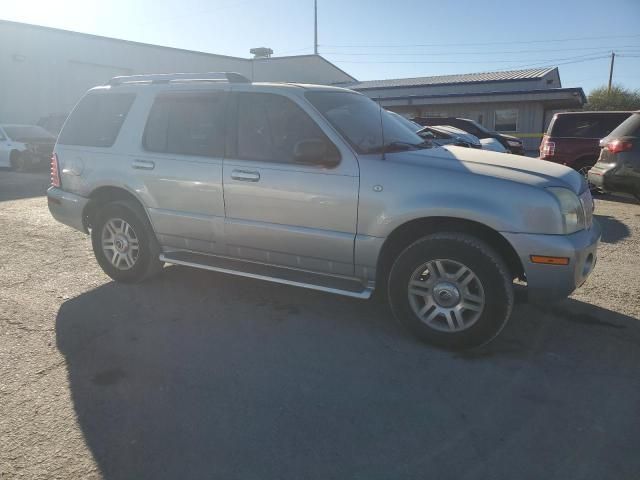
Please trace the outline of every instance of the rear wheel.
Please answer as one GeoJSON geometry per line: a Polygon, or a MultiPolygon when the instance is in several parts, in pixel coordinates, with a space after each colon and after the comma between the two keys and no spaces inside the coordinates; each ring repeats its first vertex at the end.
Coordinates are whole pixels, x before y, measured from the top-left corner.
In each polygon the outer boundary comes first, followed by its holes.
{"type": "Polygon", "coordinates": [[[392,310],[398,321],[420,339],[441,347],[454,349],[475,347],[489,342],[499,333],[509,319],[514,301],[512,279],[503,261],[489,246],[472,236],[458,233],[441,233],[424,237],[405,249],[396,260],[391,270],[388,283],[388,295],[392,310]]]}
{"type": "Polygon", "coordinates": [[[163,265],[159,258],[159,247],[149,224],[137,208],[125,202],[114,202],[106,205],[99,210],[93,223],[91,233],[93,249],[96,259],[104,272],[116,281],[127,283],[139,282],[161,270],[163,265]]]}

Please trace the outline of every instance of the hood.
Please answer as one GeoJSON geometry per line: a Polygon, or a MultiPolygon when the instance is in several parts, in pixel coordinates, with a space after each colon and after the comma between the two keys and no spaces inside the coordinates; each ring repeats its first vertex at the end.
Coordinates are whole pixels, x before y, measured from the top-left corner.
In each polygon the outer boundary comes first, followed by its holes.
{"type": "Polygon", "coordinates": [[[493,177],[528,185],[542,188],[554,186],[569,188],[576,194],[580,194],[586,186],[584,178],[571,168],[551,162],[539,159],[503,153],[452,146],[434,148],[394,153],[392,159],[428,166],[432,168],[440,168],[466,172],[473,174],[493,177]]]}
{"type": "Polygon", "coordinates": [[[515,136],[503,134],[500,134],[500,136],[507,140],[516,141],[520,143],[522,143],[522,140],[519,138],[515,136]]]}

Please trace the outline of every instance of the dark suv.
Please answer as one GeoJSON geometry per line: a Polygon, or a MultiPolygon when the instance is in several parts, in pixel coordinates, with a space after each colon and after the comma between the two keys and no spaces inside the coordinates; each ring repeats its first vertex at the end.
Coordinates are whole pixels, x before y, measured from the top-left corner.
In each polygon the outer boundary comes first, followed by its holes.
{"type": "Polygon", "coordinates": [[[588,177],[591,183],[607,192],[634,194],[640,201],[640,111],[636,111],[605,138],[601,142],[602,149],[598,161],[589,172],[588,177]]]}
{"type": "Polygon", "coordinates": [[[505,135],[488,129],[473,120],[453,117],[416,117],[412,121],[424,126],[428,126],[449,125],[465,131],[481,139],[490,138],[495,138],[505,147],[507,151],[513,154],[523,155],[525,154],[522,141],[518,138],[510,135],[505,135]]]}
{"type": "Polygon", "coordinates": [[[558,113],[554,115],[540,144],[540,158],[546,160],[566,165],[586,176],[590,168],[595,164],[600,152],[600,140],[608,135],[620,124],[630,116],[632,112],[574,112],[558,113]]]}

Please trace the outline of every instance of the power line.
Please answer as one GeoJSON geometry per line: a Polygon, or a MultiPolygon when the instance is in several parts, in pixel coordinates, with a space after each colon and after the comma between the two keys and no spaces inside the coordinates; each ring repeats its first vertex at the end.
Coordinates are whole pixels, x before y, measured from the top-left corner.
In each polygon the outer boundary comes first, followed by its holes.
{"type": "Polygon", "coordinates": [[[324,47],[347,48],[384,48],[429,47],[440,46],[444,47],[457,46],[480,46],[492,45],[546,43],[573,41],[588,40],[596,40],[616,38],[621,38],[640,37],[640,34],[629,34],[627,35],[593,36],[591,37],[580,37],[557,39],[536,40],[518,41],[508,41],[461,43],[443,43],[421,44],[353,44],[347,45],[325,44],[318,45],[324,47]]]}
{"type": "MultiPolygon", "coordinates": [[[[468,61],[442,61],[438,60],[432,61],[427,61],[417,60],[419,61],[401,60],[377,61],[335,60],[335,63],[355,63],[378,64],[460,64],[479,63],[483,64],[492,63],[517,63],[518,59],[503,60],[480,60],[476,61],[472,60],[468,61]]],[[[556,62],[561,62],[569,60],[576,60],[588,57],[598,56],[592,59],[608,57],[609,53],[605,55],[602,53],[595,54],[591,53],[586,55],[549,59],[532,59],[530,65],[543,64],[550,64],[556,62]]]]}
{"type": "Polygon", "coordinates": [[[461,55],[484,55],[507,54],[535,53],[558,52],[580,51],[589,50],[600,50],[608,52],[612,50],[617,50],[629,48],[634,49],[640,49],[640,45],[628,45],[616,47],[582,47],[562,49],[522,50],[492,51],[472,52],[474,51],[464,52],[376,52],[322,52],[323,55],[356,56],[438,56],[461,55]]]}

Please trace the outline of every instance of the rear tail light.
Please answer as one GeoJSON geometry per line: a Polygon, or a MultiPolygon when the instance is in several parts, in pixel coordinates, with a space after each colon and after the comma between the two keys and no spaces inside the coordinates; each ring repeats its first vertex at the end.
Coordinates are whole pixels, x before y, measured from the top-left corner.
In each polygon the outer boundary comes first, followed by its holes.
{"type": "Polygon", "coordinates": [[[615,140],[606,144],[607,150],[612,153],[617,153],[626,151],[630,151],[633,147],[633,143],[631,141],[621,140],[615,140]]]}
{"type": "Polygon", "coordinates": [[[51,187],[61,187],[60,175],[59,174],[59,164],[57,154],[53,153],[51,157],[50,175],[51,183],[51,187]]]}
{"type": "Polygon", "coordinates": [[[544,158],[549,158],[554,156],[555,152],[555,142],[549,141],[545,139],[541,145],[540,149],[541,157],[544,158]]]}

